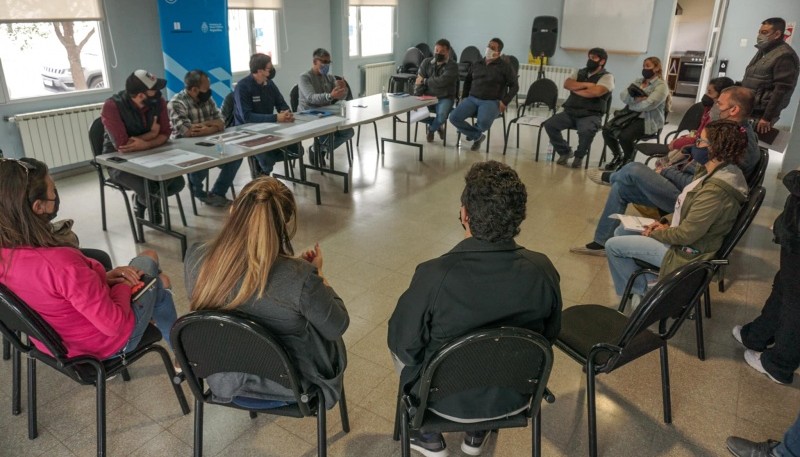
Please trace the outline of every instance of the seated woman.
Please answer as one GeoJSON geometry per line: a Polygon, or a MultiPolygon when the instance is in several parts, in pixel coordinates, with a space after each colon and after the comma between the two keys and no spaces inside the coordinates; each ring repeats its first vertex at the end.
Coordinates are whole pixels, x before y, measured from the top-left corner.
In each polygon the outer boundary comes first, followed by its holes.
{"type": "Polygon", "coordinates": [[[637,78],[631,85],[640,90],[630,87],[626,90],[621,91],[621,99],[629,110],[640,113],[637,117],[626,123],[620,128],[603,128],[603,136],[605,143],[613,154],[613,159],[604,167],[608,171],[617,170],[626,163],[633,161],[635,154],[635,142],[644,136],[656,134],[665,124],[665,107],[669,91],[667,86],[661,77],[663,72],[661,62],[659,58],[652,56],[645,59],[643,63],[642,78],[637,78]]]}
{"type": "MultiPolygon", "coordinates": [[[[675,212],[648,226],[641,234],[627,231],[621,226],[616,229],[615,236],[608,240],[605,246],[609,265],[616,292],[621,297],[631,274],[639,269],[634,259],[638,259],[654,265],[660,265],[660,275],[665,275],[693,260],[713,258],[735,221],[742,205],[748,197],[748,187],[742,172],[737,165],[743,159],[747,146],[747,136],[744,128],[734,121],[718,120],[707,125],[697,142],[699,147],[708,147],[709,159],[695,175],[695,179],[684,188],[675,205],[675,212]]],[[[633,286],[632,293],[641,296],[647,291],[646,277],[641,276],[633,286]]]]}
{"type": "MultiPolygon", "coordinates": [[[[339,400],[346,361],[341,337],[349,325],[349,317],[342,301],[322,275],[323,256],[319,245],[295,258],[291,242],[296,230],[296,204],[291,191],[279,181],[270,177],[261,177],[246,185],[235,200],[220,232],[211,242],[190,246],[185,262],[187,289],[192,310],[235,310],[245,313],[280,339],[289,355],[296,362],[304,390],[314,385],[322,389],[329,410],[339,400]]],[[[291,390],[251,374],[227,372],[214,374],[205,379],[216,401],[246,404],[249,399],[273,400],[267,407],[278,407],[295,400],[291,390]]]]}
{"type": "Polygon", "coordinates": [[[159,273],[158,257],[155,251],[145,251],[130,262],[129,266],[118,267],[107,272],[101,263],[88,257],[53,232],[49,222],[58,210],[59,200],[55,185],[45,164],[33,159],[0,159],[0,281],[38,313],[62,338],[68,357],[89,356],[106,359],[134,350],[152,319],[168,343],[170,329],[177,318],[168,277],[159,273]],[[156,284],[131,304],[131,287],[139,284],[143,273],[156,279],[156,284]]]}

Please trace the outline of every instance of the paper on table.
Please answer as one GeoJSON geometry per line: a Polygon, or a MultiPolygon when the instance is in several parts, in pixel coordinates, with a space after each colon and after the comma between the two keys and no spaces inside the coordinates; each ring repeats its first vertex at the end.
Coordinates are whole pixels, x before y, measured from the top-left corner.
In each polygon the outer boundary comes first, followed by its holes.
{"type": "Polygon", "coordinates": [[[651,218],[643,217],[621,214],[613,214],[608,217],[614,219],[619,219],[625,230],[637,232],[642,233],[647,227],[656,221],[651,218]]]}
{"type": "Polygon", "coordinates": [[[430,116],[430,112],[427,107],[421,107],[410,112],[410,122],[418,122],[428,118],[430,116]]]}
{"type": "Polygon", "coordinates": [[[245,131],[258,132],[262,132],[273,129],[277,128],[279,124],[277,123],[261,123],[257,124],[248,125],[245,129],[245,131]]]}
{"type": "Polygon", "coordinates": [[[233,132],[228,132],[218,135],[207,137],[208,141],[216,143],[223,139],[227,142],[231,142],[245,137],[253,134],[252,132],[244,131],[231,131],[233,132]]]}
{"type": "Polygon", "coordinates": [[[170,165],[185,168],[200,163],[213,160],[211,157],[180,149],[173,149],[166,151],[137,158],[129,159],[128,161],[148,168],[152,168],[164,165],[170,165]]]}
{"type": "Polygon", "coordinates": [[[276,133],[283,135],[292,135],[298,133],[300,133],[327,125],[334,124],[342,122],[342,118],[338,116],[332,116],[307,122],[299,123],[291,127],[285,128],[276,133]]]}

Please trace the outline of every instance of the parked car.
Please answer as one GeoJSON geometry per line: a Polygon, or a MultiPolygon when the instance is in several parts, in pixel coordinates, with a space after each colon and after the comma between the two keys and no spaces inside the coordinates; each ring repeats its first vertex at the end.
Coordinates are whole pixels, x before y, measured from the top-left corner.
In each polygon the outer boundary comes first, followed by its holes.
{"type": "MultiPolygon", "coordinates": [[[[74,81],[69,66],[69,62],[65,62],[53,65],[43,66],[41,75],[43,84],[45,88],[53,92],[74,91],[75,89],[74,81]]],[[[103,71],[103,61],[99,54],[87,52],[81,53],[81,61],[87,86],[90,89],[104,88],[105,86],[103,71]]]]}

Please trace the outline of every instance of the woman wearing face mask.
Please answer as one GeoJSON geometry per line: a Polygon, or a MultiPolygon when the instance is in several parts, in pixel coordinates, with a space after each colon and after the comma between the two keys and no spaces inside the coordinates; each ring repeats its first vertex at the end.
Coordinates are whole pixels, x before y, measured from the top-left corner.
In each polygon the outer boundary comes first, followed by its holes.
{"type": "Polygon", "coordinates": [[[50,227],[49,216],[57,211],[58,194],[45,164],[35,160],[0,159],[0,281],[24,301],[55,329],[66,347],[68,357],[91,356],[105,360],[135,349],[152,319],[169,344],[169,331],[177,317],[169,285],[169,278],[159,272],[158,257],[155,251],[146,251],[132,260],[129,266],[119,267],[107,272],[100,263],[88,257],[55,235],[50,227]],[[138,284],[143,273],[157,279],[155,285],[143,294],[135,303],[131,303],[131,287],[138,284]]]}
{"type": "Polygon", "coordinates": [[[613,160],[606,165],[605,169],[611,171],[619,169],[626,163],[633,161],[635,154],[634,148],[636,140],[646,135],[656,134],[663,126],[665,122],[665,108],[669,92],[668,88],[662,77],[663,72],[661,62],[659,58],[652,56],[645,59],[643,63],[642,77],[635,80],[628,89],[621,92],[620,97],[628,109],[640,114],[620,129],[603,129],[603,137],[606,144],[613,154],[613,160]]]}

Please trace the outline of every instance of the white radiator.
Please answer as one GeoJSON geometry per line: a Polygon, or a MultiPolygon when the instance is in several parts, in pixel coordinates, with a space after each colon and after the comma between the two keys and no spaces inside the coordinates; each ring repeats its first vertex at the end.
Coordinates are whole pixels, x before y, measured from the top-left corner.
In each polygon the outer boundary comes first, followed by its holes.
{"type": "Polygon", "coordinates": [[[395,61],[390,61],[388,62],[384,62],[372,64],[368,64],[361,67],[363,71],[365,86],[364,96],[374,95],[375,94],[380,93],[383,87],[388,85],[389,79],[391,75],[395,74],[395,61]]]}
{"type": "Polygon", "coordinates": [[[15,115],[8,120],[18,123],[25,156],[35,158],[45,163],[51,168],[55,168],[79,163],[91,160],[93,156],[88,137],[88,132],[92,122],[99,116],[103,103],[20,114],[15,115]]]}
{"type": "MultiPolygon", "coordinates": [[[[559,101],[562,102],[569,96],[569,91],[563,88],[564,81],[576,70],[570,67],[548,66],[547,64],[544,68],[546,78],[552,80],[559,89],[559,101]]],[[[523,100],[526,97],[529,86],[538,78],[539,65],[521,64],[519,72],[519,90],[518,97],[523,100]]]]}

